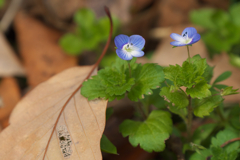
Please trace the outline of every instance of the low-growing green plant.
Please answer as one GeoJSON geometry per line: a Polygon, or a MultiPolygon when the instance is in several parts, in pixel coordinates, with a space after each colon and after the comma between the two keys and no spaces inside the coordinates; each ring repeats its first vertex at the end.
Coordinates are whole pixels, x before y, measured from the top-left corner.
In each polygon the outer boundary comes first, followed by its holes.
{"type": "Polygon", "coordinates": [[[195,10],[190,13],[190,18],[192,22],[193,23],[204,28],[205,31],[202,34],[202,38],[205,43],[207,47],[211,57],[215,54],[218,54],[224,51],[230,54],[233,61],[231,62],[235,65],[240,66],[240,63],[233,59],[235,59],[238,57],[239,60],[240,50],[239,46],[240,42],[240,15],[239,17],[240,11],[240,3],[236,3],[232,5],[231,5],[228,11],[226,11],[219,9],[215,9],[211,8],[195,10]]]}
{"type": "MultiPolygon", "coordinates": [[[[151,63],[142,64],[136,63],[136,57],[140,57],[144,55],[143,48],[145,44],[144,38],[138,35],[129,36],[121,35],[115,37],[116,51],[118,56],[112,65],[98,71],[98,74],[83,83],[81,90],[81,94],[91,100],[98,98],[103,98],[111,101],[115,99],[120,100],[126,96],[132,101],[138,103],[142,103],[137,110],[139,113],[140,118],[126,120],[119,126],[119,130],[124,137],[128,137],[131,144],[135,147],[139,145],[143,149],[148,152],[160,152],[165,150],[166,140],[172,135],[179,137],[184,145],[181,152],[184,152],[192,160],[203,160],[207,158],[214,160],[234,160],[238,157],[240,152],[239,148],[240,144],[239,131],[240,127],[239,117],[240,109],[238,105],[229,109],[223,107],[224,96],[236,94],[238,89],[232,89],[234,87],[218,84],[231,76],[231,72],[226,71],[222,74],[212,83],[210,83],[213,75],[213,67],[208,65],[206,59],[196,55],[190,58],[189,47],[200,40],[200,36],[194,27],[188,27],[183,31],[181,35],[174,33],[170,35],[175,41],[170,43],[175,47],[186,46],[188,55],[188,59],[180,65],[171,65],[167,67],[163,67],[157,64],[151,63]],[[200,119],[211,118],[213,123],[202,125],[192,133],[192,122],[194,117],[200,119]],[[182,119],[181,123],[185,125],[184,129],[174,126],[172,117],[177,115],[182,119]],[[185,132],[188,136],[182,136],[185,132]],[[156,108],[150,107],[152,104],[156,108]]],[[[104,135],[105,142],[101,141],[103,146],[106,142],[105,152],[116,153],[116,149],[104,135]]],[[[112,111],[111,110],[107,112],[107,118],[112,111]]]]}
{"type": "MultiPolygon", "coordinates": [[[[74,32],[68,33],[67,33],[61,37],[60,42],[59,40],[60,45],[65,52],[70,55],[79,55],[84,51],[95,51],[99,49],[99,45],[103,42],[106,42],[108,37],[110,27],[109,25],[109,21],[107,16],[97,19],[93,11],[89,9],[85,8],[84,8],[77,11],[74,16],[73,19],[76,25],[74,32]]],[[[115,34],[119,25],[119,22],[117,18],[113,18],[114,29],[113,30],[113,35],[115,34]]]]}

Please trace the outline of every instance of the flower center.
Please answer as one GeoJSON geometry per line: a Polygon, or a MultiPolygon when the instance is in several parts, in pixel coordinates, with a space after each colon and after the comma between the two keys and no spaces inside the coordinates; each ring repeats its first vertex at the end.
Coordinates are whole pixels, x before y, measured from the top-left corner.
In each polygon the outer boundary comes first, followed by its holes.
{"type": "Polygon", "coordinates": [[[185,38],[185,44],[187,44],[191,42],[193,40],[191,38],[187,38],[186,40],[185,38]]]}
{"type": "Polygon", "coordinates": [[[188,44],[192,41],[192,40],[193,39],[188,37],[188,33],[186,31],[182,36],[184,39],[183,43],[188,44]]]}
{"type": "Polygon", "coordinates": [[[128,43],[123,46],[123,50],[128,51],[126,52],[131,52],[133,49],[133,44],[131,43],[132,44],[128,43]]]}

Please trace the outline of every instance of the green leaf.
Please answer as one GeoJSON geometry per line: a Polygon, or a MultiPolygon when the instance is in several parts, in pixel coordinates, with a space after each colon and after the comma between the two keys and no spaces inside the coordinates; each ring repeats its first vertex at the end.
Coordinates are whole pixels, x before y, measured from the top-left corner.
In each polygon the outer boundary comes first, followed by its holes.
{"type": "Polygon", "coordinates": [[[101,151],[104,152],[112,154],[117,154],[117,149],[105,135],[103,133],[100,143],[101,151]]]}
{"type": "Polygon", "coordinates": [[[104,56],[100,63],[100,68],[103,68],[111,66],[115,61],[117,56],[117,54],[116,53],[112,53],[108,55],[106,55],[104,56]]]}
{"type": "Polygon", "coordinates": [[[199,76],[203,75],[205,70],[208,66],[207,61],[206,63],[206,58],[200,58],[202,57],[198,54],[194,56],[190,59],[190,62],[194,64],[195,65],[197,69],[196,71],[198,76],[199,76]]]}
{"type": "Polygon", "coordinates": [[[239,15],[240,7],[240,3],[237,3],[231,6],[229,11],[230,13],[231,18],[236,25],[240,26],[240,19],[239,15]]]}
{"type": "Polygon", "coordinates": [[[218,124],[214,124],[213,123],[209,124],[206,124],[199,127],[194,131],[192,138],[193,143],[200,144],[201,144],[201,142],[207,138],[213,131],[217,125],[218,124]]]}
{"type": "Polygon", "coordinates": [[[187,95],[184,93],[179,91],[171,92],[170,88],[168,87],[165,87],[161,88],[161,90],[160,95],[164,97],[165,97],[166,100],[171,102],[172,104],[173,102],[173,106],[176,106],[178,108],[184,108],[188,106],[189,102],[187,95]]]}
{"type": "Polygon", "coordinates": [[[2,9],[2,8],[5,4],[5,0],[0,0],[0,9],[2,9]]]}
{"type": "Polygon", "coordinates": [[[209,88],[211,88],[211,85],[207,84],[205,81],[201,81],[191,88],[187,88],[186,91],[189,96],[189,93],[192,98],[196,98],[200,99],[211,96],[211,92],[210,92],[209,88]]]}
{"type": "Polygon", "coordinates": [[[221,10],[216,10],[213,14],[211,18],[213,22],[216,26],[220,28],[224,26],[224,25],[230,21],[229,13],[228,15],[225,11],[221,10]]]}
{"type": "Polygon", "coordinates": [[[106,99],[110,97],[110,95],[108,95],[105,91],[106,88],[105,87],[101,82],[102,80],[99,76],[95,75],[97,76],[92,76],[91,79],[87,80],[88,81],[83,82],[83,85],[81,89],[81,93],[83,96],[88,98],[88,100],[92,100],[98,98],[104,98],[106,99]]]}
{"type": "Polygon", "coordinates": [[[133,78],[128,79],[126,78],[126,74],[125,74],[123,69],[122,72],[120,72],[116,69],[114,68],[110,68],[108,67],[103,70],[100,70],[98,73],[99,76],[102,80],[102,84],[105,88],[105,92],[110,95],[121,95],[125,93],[126,91],[130,91],[131,88],[135,83],[133,78]]]}
{"type": "MultiPolygon", "coordinates": [[[[108,17],[106,16],[101,18],[98,21],[98,25],[100,33],[101,36],[103,40],[107,40],[109,35],[110,27],[110,22],[108,17]]],[[[120,22],[117,18],[113,16],[112,18],[113,22],[113,35],[115,35],[116,31],[119,27],[120,26],[120,22]]]]}
{"type": "Polygon", "coordinates": [[[176,82],[178,78],[181,73],[181,66],[177,65],[176,66],[170,65],[169,67],[165,67],[164,70],[165,78],[170,80],[174,82],[176,82]]]}
{"type": "Polygon", "coordinates": [[[238,152],[239,145],[240,147],[240,142],[238,141],[233,142],[228,144],[223,147],[221,145],[230,140],[236,138],[238,138],[238,132],[237,132],[234,130],[228,129],[226,129],[217,133],[216,137],[213,137],[211,141],[212,145],[211,143],[210,149],[202,150],[201,149],[200,154],[198,153],[194,153],[190,158],[190,160],[204,160],[211,155],[211,160],[235,160],[237,157],[239,150],[238,152]]]}
{"type": "Polygon", "coordinates": [[[209,29],[213,29],[215,28],[215,24],[213,22],[211,18],[215,11],[215,9],[200,9],[198,10],[194,10],[190,12],[190,18],[192,22],[193,23],[202,27],[209,29]]]}
{"type": "Polygon", "coordinates": [[[99,32],[99,28],[97,27],[93,24],[92,25],[87,27],[88,28],[81,28],[83,27],[78,28],[79,34],[78,36],[81,37],[82,41],[82,45],[85,51],[86,50],[91,50],[89,51],[96,49],[101,41],[102,40],[101,36],[99,32]]]}
{"type": "Polygon", "coordinates": [[[122,133],[123,137],[129,136],[129,141],[135,148],[139,143],[141,148],[148,152],[153,152],[151,151],[159,152],[164,150],[165,146],[165,140],[169,138],[170,134],[172,131],[172,122],[170,113],[165,111],[157,110],[153,110],[150,114],[147,120],[143,122],[136,121],[130,120],[125,120],[120,126],[120,132],[122,133]]]}
{"type": "Polygon", "coordinates": [[[154,105],[156,108],[161,109],[166,108],[165,102],[163,98],[164,97],[162,97],[159,95],[160,89],[159,87],[158,89],[151,90],[153,91],[153,94],[149,95],[147,95],[143,98],[145,99],[139,100],[146,106],[154,105]]]}
{"type": "Polygon", "coordinates": [[[210,67],[208,64],[207,67],[205,70],[203,75],[202,75],[207,82],[210,83],[211,80],[213,76],[213,71],[214,67],[210,67]]]}
{"type": "Polygon", "coordinates": [[[62,37],[61,38],[59,42],[61,47],[62,47],[64,51],[70,55],[79,55],[83,49],[82,42],[82,40],[77,36],[73,34],[69,33],[70,34],[66,34],[62,37]]]}
{"type": "Polygon", "coordinates": [[[203,39],[208,48],[212,49],[214,52],[219,53],[222,51],[228,51],[232,48],[231,47],[227,41],[223,41],[222,42],[221,37],[217,31],[211,31],[213,32],[208,32],[203,35],[202,34],[202,39],[203,39]]]}
{"type": "Polygon", "coordinates": [[[164,80],[164,74],[161,66],[152,63],[148,63],[141,66],[140,64],[135,68],[137,69],[132,70],[132,76],[135,80],[135,84],[131,89],[128,94],[128,98],[133,101],[138,101],[138,99],[143,99],[143,95],[149,95],[153,94],[152,89],[157,89],[164,80]]]}
{"type": "Polygon", "coordinates": [[[221,91],[221,95],[223,96],[236,94],[240,93],[236,91],[239,89],[231,89],[234,87],[230,86],[231,87],[227,87],[223,89],[225,90],[221,91]]]}
{"type": "Polygon", "coordinates": [[[206,80],[211,79],[212,75],[212,68],[208,66],[205,58],[201,58],[200,55],[196,55],[190,59],[191,63],[189,63],[189,59],[183,62],[182,67],[178,65],[175,66],[171,65],[168,67],[164,68],[164,70],[165,78],[170,80],[173,81],[174,84],[175,85],[170,88],[175,91],[179,88],[178,87],[184,86],[188,88],[190,88],[197,83],[204,80],[204,79],[206,76],[206,80]],[[207,71],[204,70],[208,69],[207,70],[207,71]],[[204,75],[204,77],[201,76],[204,75]]]}
{"type": "Polygon", "coordinates": [[[238,152],[236,150],[231,152],[231,153],[228,154],[223,148],[219,147],[212,147],[211,149],[213,156],[212,155],[211,160],[236,160],[237,156],[238,156],[238,152]]]}
{"type": "Polygon", "coordinates": [[[95,15],[93,11],[89,9],[85,8],[78,10],[74,15],[74,20],[78,25],[82,27],[87,28],[90,26],[92,26],[95,20],[95,15]]]}
{"type": "Polygon", "coordinates": [[[115,68],[106,68],[99,71],[97,76],[93,76],[91,80],[90,78],[89,80],[84,82],[81,90],[81,94],[86,97],[90,100],[97,98],[102,98],[109,99],[109,101],[113,100],[118,97],[122,97],[124,96],[126,91],[129,91],[134,83],[134,79],[133,78],[127,79],[123,69],[121,73],[115,68]]]}
{"type": "Polygon", "coordinates": [[[196,106],[194,109],[194,113],[196,117],[197,116],[203,118],[203,116],[205,116],[210,115],[210,111],[211,113],[215,107],[216,108],[223,100],[222,96],[218,95],[214,96],[212,96],[199,100],[195,100],[197,101],[196,106]]]}
{"type": "MultiPolygon", "coordinates": [[[[234,129],[235,128],[236,130],[240,130],[240,123],[239,116],[235,117],[231,117],[230,119],[230,123],[234,129]]],[[[238,111],[238,113],[239,113],[239,112],[238,111]]]]}
{"type": "MultiPolygon", "coordinates": [[[[239,138],[238,133],[233,130],[227,129],[224,130],[219,132],[218,133],[215,138],[214,136],[211,140],[211,144],[212,143],[211,147],[221,147],[221,145],[230,140],[234,138],[239,138]]],[[[224,147],[224,151],[225,149],[227,153],[231,153],[231,152],[236,150],[240,147],[240,143],[239,141],[235,141],[235,142],[230,143],[224,147]]]]}
{"type": "Polygon", "coordinates": [[[182,119],[186,119],[185,118],[187,114],[187,112],[186,108],[177,108],[177,107],[172,105],[172,103],[168,102],[166,102],[167,105],[169,110],[173,113],[179,115],[182,119]]]}
{"type": "Polygon", "coordinates": [[[113,107],[108,107],[106,111],[106,120],[108,120],[113,113],[113,107]]]}
{"type": "MultiPolygon", "coordinates": [[[[232,65],[237,67],[240,68],[240,57],[238,55],[231,53],[229,54],[230,60],[230,62],[232,65]]],[[[234,52],[238,52],[239,50],[238,49],[235,51],[231,51],[234,52]]]]}
{"type": "Polygon", "coordinates": [[[240,108],[238,104],[233,107],[231,107],[230,114],[229,112],[228,118],[230,122],[230,123],[234,129],[235,128],[236,130],[240,130],[240,122],[239,118],[240,108]]]}
{"type": "Polygon", "coordinates": [[[218,77],[213,83],[214,84],[216,84],[217,83],[225,80],[231,76],[232,72],[228,71],[227,71],[223,73],[219,76],[218,77]]]}
{"type": "Polygon", "coordinates": [[[214,87],[220,90],[223,89],[227,88],[229,86],[220,84],[216,84],[211,87],[214,87]]]}
{"type": "Polygon", "coordinates": [[[112,67],[107,67],[99,71],[97,76],[93,76],[92,78],[87,81],[83,83],[83,86],[81,90],[81,94],[86,97],[90,100],[97,98],[104,98],[110,101],[114,100],[115,98],[119,99],[123,98],[126,92],[128,91],[128,96],[130,100],[134,101],[138,101],[138,99],[142,99],[144,95],[150,95],[153,93],[152,90],[153,89],[159,88],[160,84],[164,81],[164,74],[161,66],[154,64],[145,64],[143,65],[135,63],[136,59],[135,57],[129,62],[132,74],[131,78],[129,72],[128,62],[123,60],[118,57],[112,67]]]}
{"type": "Polygon", "coordinates": [[[198,69],[197,68],[193,63],[189,63],[188,61],[184,61],[182,66],[182,70],[178,80],[177,79],[177,84],[180,84],[182,86],[186,86],[184,87],[191,88],[193,86],[195,81],[194,81],[196,78],[196,72],[194,72],[198,69]]]}
{"type": "Polygon", "coordinates": [[[189,160],[206,160],[207,157],[211,155],[212,155],[211,150],[209,149],[204,149],[206,150],[202,150],[201,149],[200,154],[196,152],[197,153],[192,154],[192,155],[189,160]]]}

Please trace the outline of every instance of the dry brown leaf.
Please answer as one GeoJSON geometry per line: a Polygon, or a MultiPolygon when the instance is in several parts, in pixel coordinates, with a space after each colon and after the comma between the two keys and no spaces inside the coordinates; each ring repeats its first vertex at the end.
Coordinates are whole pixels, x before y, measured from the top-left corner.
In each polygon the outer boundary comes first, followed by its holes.
{"type": "Polygon", "coordinates": [[[20,62],[16,56],[15,56],[14,52],[9,45],[6,40],[3,34],[0,31],[0,49],[1,47],[0,54],[0,75],[1,77],[12,76],[24,76],[25,74],[25,72],[20,62]]]}
{"type": "Polygon", "coordinates": [[[30,85],[34,87],[40,83],[45,81],[55,74],[60,72],[66,69],[77,65],[77,61],[76,57],[72,57],[65,54],[58,44],[58,41],[61,35],[59,32],[45,25],[40,21],[33,18],[21,12],[15,17],[15,25],[20,53],[22,56],[26,70],[27,74],[27,78],[30,85]]]}
{"type": "MultiPolygon", "coordinates": [[[[25,97],[21,100],[13,111],[10,120],[10,124],[6,129],[1,132],[0,137],[1,141],[0,146],[0,157],[4,160],[29,160],[34,159],[42,160],[45,149],[56,120],[59,114],[61,109],[67,100],[71,95],[85,79],[92,68],[92,66],[87,66],[85,67],[74,67],[64,71],[53,77],[47,81],[39,85],[34,89],[25,97]]],[[[69,160],[74,160],[78,159],[85,160],[98,160],[102,159],[100,148],[100,141],[105,125],[105,113],[107,104],[107,100],[99,100],[89,101],[81,95],[79,90],[68,103],[60,118],[60,119],[52,138],[45,158],[47,160],[56,160],[65,159],[61,149],[60,139],[62,144],[66,143],[66,146],[62,145],[62,149],[65,148],[67,149],[66,153],[70,153],[69,160]],[[68,141],[70,145],[67,144],[68,141]]]]}
{"type": "Polygon", "coordinates": [[[0,84],[0,96],[1,100],[0,113],[0,122],[3,128],[5,128],[8,124],[8,119],[13,109],[16,105],[17,104],[21,97],[20,90],[18,85],[15,79],[10,77],[8,78],[3,78],[0,84]]]}

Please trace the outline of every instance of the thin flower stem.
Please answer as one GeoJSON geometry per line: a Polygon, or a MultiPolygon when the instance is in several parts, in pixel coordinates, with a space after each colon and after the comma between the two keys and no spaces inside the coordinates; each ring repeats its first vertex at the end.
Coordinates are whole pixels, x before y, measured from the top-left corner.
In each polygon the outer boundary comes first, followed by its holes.
{"type": "Polygon", "coordinates": [[[192,120],[193,116],[192,113],[193,109],[192,111],[191,101],[191,98],[189,94],[188,98],[189,100],[189,104],[187,108],[188,112],[187,127],[188,141],[189,143],[191,140],[191,134],[192,120]]]}
{"type": "Polygon", "coordinates": [[[132,77],[131,71],[130,62],[128,62],[129,72],[129,76],[132,77]]]}
{"type": "Polygon", "coordinates": [[[187,45],[188,56],[189,62],[190,64],[190,57],[189,46],[187,45]]]}

